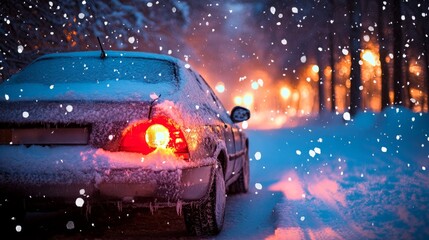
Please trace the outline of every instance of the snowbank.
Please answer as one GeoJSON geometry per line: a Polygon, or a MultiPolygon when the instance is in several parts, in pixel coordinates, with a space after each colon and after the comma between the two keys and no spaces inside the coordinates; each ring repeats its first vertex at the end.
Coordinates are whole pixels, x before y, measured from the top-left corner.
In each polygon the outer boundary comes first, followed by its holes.
{"type": "Polygon", "coordinates": [[[429,238],[429,196],[429,114],[415,113],[403,108],[391,107],[380,113],[363,112],[358,114],[352,121],[339,120],[341,115],[324,118],[335,120],[329,123],[317,121],[295,128],[272,130],[249,130],[251,165],[251,193],[247,196],[230,196],[228,205],[234,205],[226,210],[230,212],[225,227],[218,239],[244,238],[249,239],[420,239],[429,238]]]}

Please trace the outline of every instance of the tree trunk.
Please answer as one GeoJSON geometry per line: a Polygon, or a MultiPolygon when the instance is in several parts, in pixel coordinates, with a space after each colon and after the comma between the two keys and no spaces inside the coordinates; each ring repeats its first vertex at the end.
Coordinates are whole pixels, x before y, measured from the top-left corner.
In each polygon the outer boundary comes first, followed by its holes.
{"type": "Polygon", "coordinates": [[[394,48],[394,70],[393,74],[394,104],[399,105],[403,104],[403,91],[402,58],[403,53],[402,40],[402,35],[401,4],[401,0],[393,0],[393,26],[394,48]]]}
{"type": "Polygon", "coordinates": [[[386,61],[387,55],[387,50],[385,44],[384,27],[383,4],[381,0],[378,4],[378,18],[379,32],[378,30],[379,38],[379,58],[381,66],[381,109],[383,109],[388,106],[390,105],[389,88],[389,72],[388,65],[386,61]]]}
{"type": "MultiPolygon", "coordinates": [[[[425,38],[424,43],[424,56],[425,54],[424,61],[424,79],[426,91],[426,101],[427,111],[429,111],[429,39],[427,38],[425,38]]],[[[424,109],[424,106],[423,107],[424,109]]]]}
{"type": "Polygon", "coordinates": [[[317,52],[317,65],[319,66],[318,77],[318,90],[319,114],[323,113],[324,112],[326,108],[325,103],[324,79],[323,72],[322,53],[318,51],[317,52]]]}
{"type": "MultiPolygon", "coordinates": [[[[331,23],[329,29],[330,33],[329,42],[330,58],[331,78],[331,89],[330,93],[331,101],[331,112],[335,112],[336,110],[336,99],[335,95],[336,77],[335,63],[335,59],[334,32],[334,28],[333,23],[331,23]]],[[[330,20],[334,20],[334,1],[332,0],[330,2],[331,6],[330,15],[330,20]]]]}
{"type": "Polygon", "coordinates": [[[353,117],[359,110],[360,112],[362,104],[361,101],[361,90],[359,89],[361,86],[361,67],[359,63],[360,59],[361,48],[361,44],[360,40],[361,32],[360,26],[361,22],[361,11],[360,0],[353,0],[348,2],[349,6],[350,14],[350,42],[351,64],[350,79],[351,83],[350,96],[350,113],[353,117]]]}
{"type": "Polygon", "coordinates": [[[404,106],[410,109],[412,109],[414,108],[414,104],[415,103],[411,102],[412,93],[411,95],[411,75],[409,70],[410,68],[410,59],[407,59],[405,63],[406,68],[405,75],[405,82],[404,87],[406,95],[405,97],[406,101],[404,101],[404,106]]]}

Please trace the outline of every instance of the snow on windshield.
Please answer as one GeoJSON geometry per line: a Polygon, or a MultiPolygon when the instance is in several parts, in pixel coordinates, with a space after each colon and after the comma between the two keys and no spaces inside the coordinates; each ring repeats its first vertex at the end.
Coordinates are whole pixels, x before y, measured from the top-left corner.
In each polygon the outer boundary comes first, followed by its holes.
{"type": "Polygon", "coordinates": [[[175,75],[174,65],[168,61],[152,59],[138,58],[110,57],[103,59],[96,57],[57,57],[53,58],[44,58],[37,61],[32,64],[0,86],[0,94],[5,97],[1,99],[14,101],[21,100],[32,100],[36,99],[41,100],[85,100],[89,99],[98,100],[137,100],[146,99],[148,95],[156,89],[159,94],[168,95],[172,93],[177,89],[178,81],[175,75]]]}

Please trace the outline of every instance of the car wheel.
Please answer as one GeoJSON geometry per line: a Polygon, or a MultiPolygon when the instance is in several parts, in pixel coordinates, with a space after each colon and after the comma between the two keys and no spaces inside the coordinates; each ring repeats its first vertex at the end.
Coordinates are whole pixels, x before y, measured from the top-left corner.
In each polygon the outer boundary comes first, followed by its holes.
{"type": "Polygon", "coordinates": [[[220,232],[222,228],[224,220],[226,197],[225,182],[222,167],[219,163],[216,166],[214,179],[209,193],[209,197],[203,202],[184,206],[184,214],[185,222],[188,232],[193,235],[202,236],[214,235],[220,232]]]}
{"type": "Polygon", "coordinates": [[[242,170],[239,175],[238,179],[229,186],[228,191],[230,193],[247,193],[249,189],[250,171],[248,150],[246,150],[246,156],[244,161],[242,170]]]}

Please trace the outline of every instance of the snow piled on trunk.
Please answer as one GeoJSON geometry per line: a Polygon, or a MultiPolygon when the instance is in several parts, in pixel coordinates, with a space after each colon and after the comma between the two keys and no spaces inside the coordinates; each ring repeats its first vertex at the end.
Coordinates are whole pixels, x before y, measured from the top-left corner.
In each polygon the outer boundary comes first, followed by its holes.
{"type": "MultiPolygon", "coordinates": [[[[109,175],[111,170],[120,169],[139,169],[156,171],[167,170],[174,170],[197,166],[195,162],[189,162],[177,157],[170,149],[163,150],[159,149],[147,155],[137,153],[123,152],[111,152],[85,146],[61,146],[55,147],[33,146],[28,147],[22,146],[0,146],[0,151],[2,154],[2,161],[0,161],[0,170],[1,168],[0,182],[8,182],[16,184],[45,184],[68,183],[76,183],[89,184],[95,180],[100,179],[100,175],[109,175]]],[[[131,174],[127,182],[138,182],[138,179],[132,179],[131,174]]],[[[210,159],[206,159],[206,163],[210,163],[210,159]]]]}

